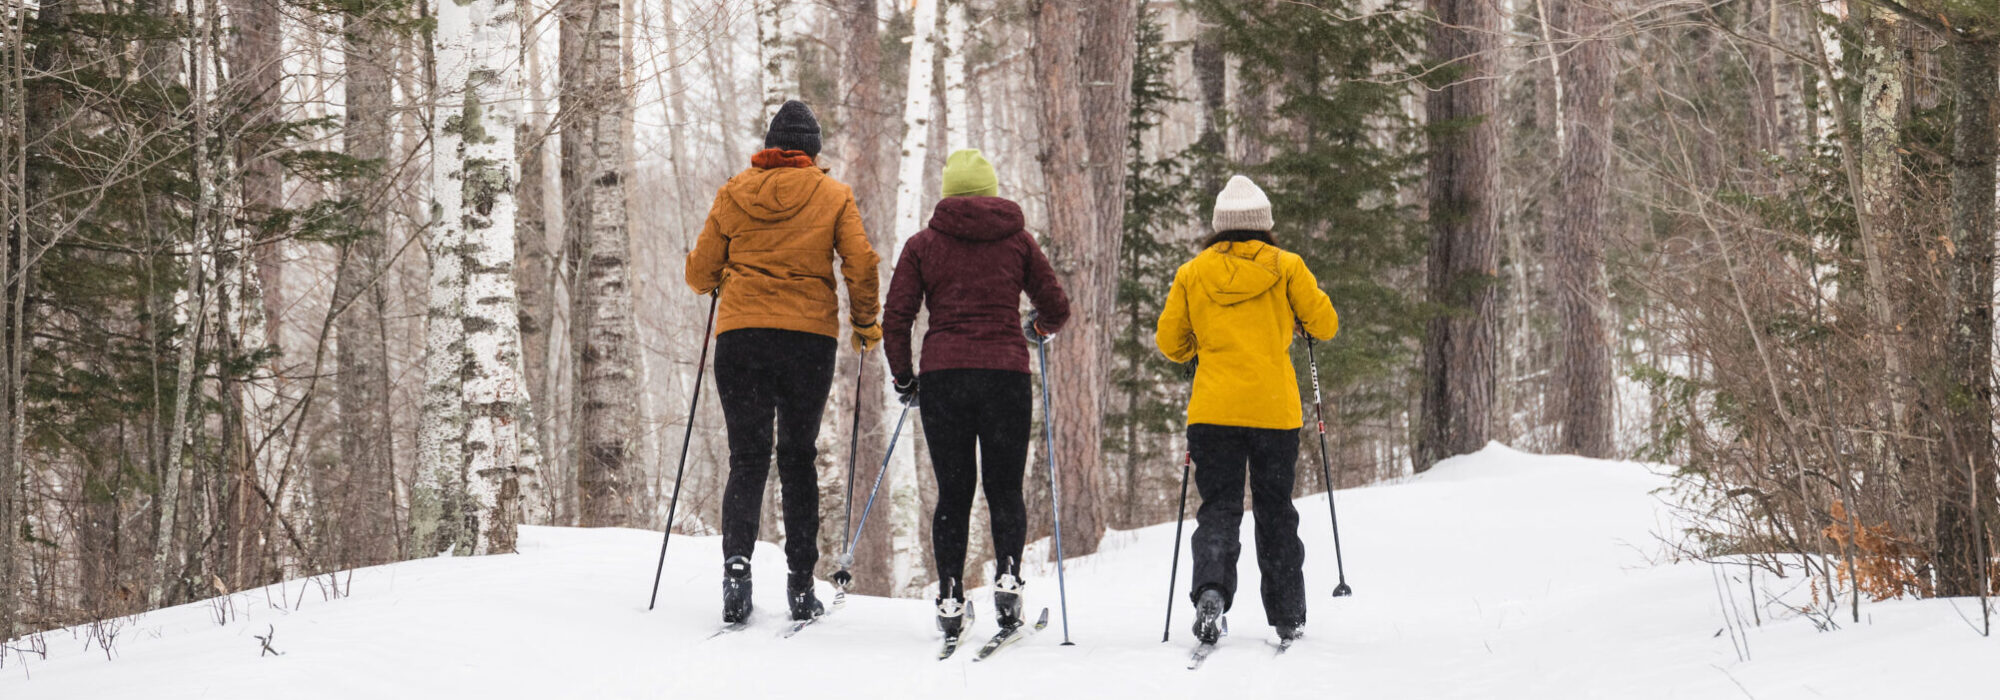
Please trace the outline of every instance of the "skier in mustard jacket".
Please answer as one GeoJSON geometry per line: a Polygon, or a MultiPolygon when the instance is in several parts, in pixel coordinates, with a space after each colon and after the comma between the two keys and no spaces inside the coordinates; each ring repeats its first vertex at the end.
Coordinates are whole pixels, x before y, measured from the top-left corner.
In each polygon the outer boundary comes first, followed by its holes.
{"type": "Polygon", "coordinates": [[[1161,353],[1174,362],[1198,360],[1188,414],[1187,440],[1201,502],[1192,543],[1194,566],[1191,594],[1197,609],[1194,632],[1202,642],[1213,643],[1220,635],[1219,618],[1233,605],[1246,473],[1255,513],[1255,538],[1265,616],[1282,639],[1296,638],[1305,622],[1302,543],[1297,533],[1299,518],[1292,501],[1302,408],[1295,372],[1288,350],[1296,332],[1324,340],[1335,336],[1339,316],[1300,256],[1276,247],[1270,232],[1274,224],[1269,199],[1254,183],[1241,175],[1232,177],[1216,202],[1211,235],[1200,254],[1179,268],[1157,324],[1156,341],[1161,353]]]}
{"type": "Polygon", "coordinates": [[[729,474],[722,499],[724,621],[744,623],[752,611],[750,557],[759,534],[761,503],[775,451],[786,528],[787,600],[792,620],[814,619],[825,611],[814,592],[818,526],[817,436],[831,385],[839,324],[836,273],[846,281],[852,344],[864,352],[880,342],[877,253],[869,246],[852,190],[815,165],[821,144],[819,125],[807,105],[793,99],[779,109],[766,132],[765,149],[752,156],[751,167],[731,178],[719,191],[685,269],[686,282],[696,293],[719,293],[713,369],[729,437],[729,474]]]}

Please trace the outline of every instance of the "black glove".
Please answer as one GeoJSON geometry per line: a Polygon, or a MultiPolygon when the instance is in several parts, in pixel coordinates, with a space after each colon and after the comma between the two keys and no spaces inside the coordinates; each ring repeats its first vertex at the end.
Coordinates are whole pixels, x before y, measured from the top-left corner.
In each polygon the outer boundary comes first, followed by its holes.
{"type": "Polygon", "coordinates": [[[1199,357],[1197,356],[1189,360],[1183,367],[1183,374],[1185,380],[1193,381],[1198,369],[1199,357]]]}
{"type": "Polygon", "coordinates": [[[1042,333],[1037,324],[1038,311],[1030,310],[1024,319],[1023,326],[1023,333],[1028,340],[1039,344],[1047,341],[1052,335],[1042,333]]]}
{"type": "Polygon", "coordinates": [[[894,381],[894,389],[902,403],[906,406],[916,406],[918,402],[919,380],[916,376],[905,379],[898,379],[894,381]]]}

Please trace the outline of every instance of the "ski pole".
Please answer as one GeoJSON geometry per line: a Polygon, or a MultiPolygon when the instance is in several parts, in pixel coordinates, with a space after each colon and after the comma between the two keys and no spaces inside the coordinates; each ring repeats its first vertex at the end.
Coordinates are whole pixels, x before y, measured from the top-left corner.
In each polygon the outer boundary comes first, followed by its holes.
{"type": "Polygon", "coordinates": [[[719,296],[719,289],[710,292],[711,303],[703,335],[703,344],[697,366],[697,375],[690,407],[687,414],[687,422],[674,489],[670,502],[670,508],[667,516],[655,579],[649,599],[648,611],[654,609],[657,601],[657,594],[664,568],[664,562],[680,495],[696,411],[698,407],[703,377],[705,372],[709,347],[719,296]]]}
{"type": "MultiPolygon", "coordinates": [[[[858,448],[858,435],[861,419],[862,380],[865,373],[866,352],[857,352],[857,367],[853,424],[850,443],[850,457],[846,478],[846,496],[844,502],[845,516],[843,549],[851,551],[851,530],[853,523],[852,503],[854,492],[854,478],[858,448]]],[[[832,577],[831,582],[840,589],[842,597],[852,584],[852,577],[844,563],[832,577]]]]}
{"type": "Polygon", "coordinates": [[[847,578],[851,583],[851,574],[846,573],[854,560],[854,553],[860,532],[865,528],[865,524],[891,459],[910,407],[910,403],[905,403],[899,413],[898,419],[884,455],[882,465],[875,478],[859,522],[849,537],[846,550],[837,560],[841,570],[834,576],[847,578]]]}
{"type": "Polygon", "coordinates": [[[1323,412],[1319,373],[1314,347],[1315,341],[1308,332],[1306,339],[1314,391],[1315,407],[1319,445],[1319,459],[1321,467],[1323,485],[1326,489],[1333,532],[1339,583],[1332,593],[1333,597],[1352,596],[1352,590],[1345,579],[1337,516],[1334,500],[1334,486],[1331,481],[1327,458],[1326,437],[1326,430],[1323,412]]]}
{"type": "Polygon", "coordinates": [[[1189,475],[1191,468],[1191,452],[1184,452],[1183,476],[1181,481],[1180,502],[1177,518],[1173,563],[1170,575],[1170,582],[1165,621],[1163,631],[1163,643],[1170,641],[1171,623],[1171,612],[1174,606],[1174,594],[1177,581],[1178,557],[1180,553],[1187,498],[1189,475]]]}
{"type": "Polygon", "coordinates": [[[1046,348],[1046,336],[1041,336],[1036,340],[1042,375],[1044,411],[1044,430],[1047,444],[1052,510],[1060,602],[1064,629],[1064,646],[1071,646],[1068,618],[1062,546],[1062,531],[1060,519],[1060,504],[1053,437],[1053,424],[1049,388],[1048,362],[1046,348]]]}

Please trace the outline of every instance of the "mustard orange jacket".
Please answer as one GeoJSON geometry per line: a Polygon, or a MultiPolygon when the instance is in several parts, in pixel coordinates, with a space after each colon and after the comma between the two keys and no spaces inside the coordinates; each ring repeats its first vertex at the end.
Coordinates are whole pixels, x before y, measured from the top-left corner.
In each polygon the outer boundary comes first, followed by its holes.
{"type": "Polygon", "coordinates": [[[1156,342],[1163,355],[1177,363],[1199,358],[1186,423],[1274,429],[1296,429],[1302,426],[1302,410],[1296,374],[1288,351],[1298,322],[1316,339],[1330,339],[1338,332],[1338,314],[1299,255],[1256,241],[1216,243],[1179,268],[1157,324],[1156,342]]]}
{"type": "Polygon", "coordinates": [[[800,153],[796,159],[768,158],[771,151],[760,153],[753,163],[778,167],[751,167],[733,177],[720,189],[685,268],[686,283],[700,294],[721,287],[716,333],[745,328],[772,328],[840,337],[839,301],[834,274],[834,256],[838,252],[850,302],[849,322],[857,327],[876,324],[879,315],[878,256],[869,244],[851,189],[815,167],[800,153]]]}

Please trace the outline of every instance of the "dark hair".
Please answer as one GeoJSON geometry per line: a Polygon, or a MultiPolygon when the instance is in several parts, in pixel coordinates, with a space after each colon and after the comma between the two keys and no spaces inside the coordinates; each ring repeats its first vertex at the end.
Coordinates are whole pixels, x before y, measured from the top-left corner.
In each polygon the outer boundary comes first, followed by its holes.
{"type": "Polygon", "coordinates": [[[1230,230],[1215,233],[1202,241],[1200,247],[1205,249],[1219,243],[1230,242],[1259,241],[1267,244],[1276,245],[1269,231],[1230,230]]]}

